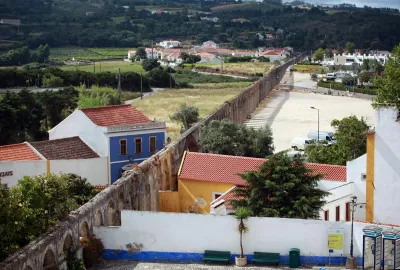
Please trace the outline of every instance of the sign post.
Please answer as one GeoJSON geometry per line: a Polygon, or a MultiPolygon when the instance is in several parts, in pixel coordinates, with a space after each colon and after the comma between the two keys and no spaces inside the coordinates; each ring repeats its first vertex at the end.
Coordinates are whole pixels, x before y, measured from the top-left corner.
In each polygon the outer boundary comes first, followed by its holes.
{"type": "MultiPolygon", "coordinates": [[[[331,254],[336,254],[341,256],[342,257],[343,252],[343,248],[344,230],[341,228],[330,228],[332,229],[328,229],[328,240],[329,260],[329,266],[330,264],[330,258],[331,254]]],[[[342,264],[342,260],[341,258],[340,265],[342,264]]]]}

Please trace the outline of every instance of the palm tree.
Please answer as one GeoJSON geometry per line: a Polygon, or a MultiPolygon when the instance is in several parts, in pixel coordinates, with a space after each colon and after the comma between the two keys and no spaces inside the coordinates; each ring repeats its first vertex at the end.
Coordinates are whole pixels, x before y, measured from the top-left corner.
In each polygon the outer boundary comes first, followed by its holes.
{"type": "Polygon", "coordinates": [[[240,258],[244,258],[243,246],[242,241],[242,234],[248,231],[248,227],[244,224],[244,220],[246,220],[250,215],[251,217],[251,212],[248,208],[242,207],[240,207],[240,209],[239,207],[235,213],[235,216],[236,218],[239,222],[238,230],[240,234],[240,245],[241,251],[240,258]]]}

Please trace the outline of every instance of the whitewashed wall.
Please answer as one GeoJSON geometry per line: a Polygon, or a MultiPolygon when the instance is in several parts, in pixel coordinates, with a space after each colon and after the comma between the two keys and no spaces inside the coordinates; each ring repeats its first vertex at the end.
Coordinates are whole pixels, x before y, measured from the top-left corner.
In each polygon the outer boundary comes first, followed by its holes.
{"type": "Polygon", "coordinates": [[[101,158],[86,159],[74,160],[52,160],[50,163],[50,171],[53,173],[73,173],[85,178],[93,185],[106,185],[109,183],[108,176],[108,172],[107,157],[101,158]]]}
{"type": "Polygon", "coordinates": [[[400,197],[399,195],[400,185],[400,122],[396,121],[398,116],[398,110],[394,108],[378,108],[376,112],[375,145],[374,180],[374,221],[376,222],[394,224],[400,224],[400,197]]]}
{"type": "Polygon", "coordinates": [[[108,140],[104,133],[106,132],[106,128],[97,126],[80,110],[76,110],[70,115],[56,126],[49,131],[49,139],[51,140],[69,137],[78,136],[93,149],[102,157],[108,156],[109,152],[108,145],[108,140]]]}
{"type": "Polygon", "coordinates": [[[318,187],[323,190],[329,190],[338,187],[342,185],[347,182],[336,181],[326,180],[322,180],[318,181],[318,187]]]}
{"type": "MultiPolygon", "coordinates": [[[[94,233],[102,239],[106,250],[127,250],[126,246],[133,243],[143,245],[142,251],[165,252],[201,253],[206,249],[219,250],[228,250],[235,254],[240,253],[239,240],[237,229],[238,222],[233,216],[220,216],[193,214],[154,212],[124,211],[122,213],[122,227],[94,227],[94,233]]],[[[250,218],[245,222],[249,228],[243,239],[245,254],[251,254],[255,251],[278,252],[282,255],[287,255],[289,250],[295,247],[301,249],[301,256],[328,256],[328,228],[344,228],[344,256],[349,254],[351,223],[308,220],[269,218],[250,218]]],[[[366,224],[354,223],[354,256],[360,258],[362,249],[362,230],[366,224]]]]}
{"type": "Polygon", "coordinates": [[[348,161],[346,166],[347,168],[347,181],[350,181],[354,183],[352,192],[353,196],[357,196],[357,201],[360,205],[357,208],[355,212],[355,220],[365,220],[366,216],[366,210],[365,206],[366,200],[366,179],[363,180],[362,175],[366,173],[366,154],[352,161],[348,161]]]}
{"type": "Polygon", "coordinates": [[[5,184],[9,187],[15,186],[19,180],[25,176],[34,176],[46,173],[47,171],[47,166],[46,161],[13,161],[9,162],[0,162],[0,172],[13,171],[13,175],[9,176],[1,177],[1,184],[5,184]]]}
{"type": "Polygon", "coordinates": [[[320,215],[320,219],[324,221],[325,215],[325,211],[329,211],[328,216],[328,221],[336,221],[336,207],[339,206],[339,221],[346,221],[346,203],[350,201],[350,197],[352,196],[353,189],[353,185],[352,181],[347,183],[342,183],[342,185],[326,191],[332,193],[325,198],[326,204],[322,208],[320,215]]]}

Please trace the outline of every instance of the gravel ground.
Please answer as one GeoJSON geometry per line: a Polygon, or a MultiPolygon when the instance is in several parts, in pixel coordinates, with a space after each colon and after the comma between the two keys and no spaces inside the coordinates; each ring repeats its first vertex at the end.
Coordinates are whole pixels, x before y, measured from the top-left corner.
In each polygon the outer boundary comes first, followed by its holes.
{"type": "MultiPolygon", "coordinates": [[[[180,270],[215,269],[221,270],[236,269],[245,269],[249,270],[254,269],[260,270],[261,269],[269,269],[273,270],[282,269],[292,269],[286,266],[275,267],[267,266],[257,266],[249,265],[245,267],[237,267],[232,264],[228,266],[226,265],[218,265],[196,264],[183,264],[161,263],[140,262],[126,261],[104,261],[99,265],[94,268],[91,268],[91,270],[148,270],[180,270]]],[[[344,269],[344,267],[322,267],[328,270],[339,270],[344,269]]],[[[303,267],[299,269],[312,269],[312,267],[303,267]]],[[[314,267],[314,269],[320,269],[320,267],[314,267]]]]}
{"type": "MultiPolygon", "coordinates": [[[[359,118],[362,116],[366,118],[369,125],[374,127],[375,119],[375,113],[371,105],[372,101],[363,99],[341,96],[334,96],[317,93],[310,93],[302,91],[284,91],[274,90],[252,115],[251,119],[245,122],[245,125],[257,128],[268,125],[272,128],[275,148],[275,152],[290,149],[292,138],[306,138],[309,131],[316,131],[318,127],[318,112],[309,107],[313,106],[319,109],[320,119],[320,131],[334,131],[330,124],[333,119],[341,119],[355,114],[359,118]]],[[[281,82],[297,86],[293,81],[296,76],[292,76],[287,72],[281,82]]]]}

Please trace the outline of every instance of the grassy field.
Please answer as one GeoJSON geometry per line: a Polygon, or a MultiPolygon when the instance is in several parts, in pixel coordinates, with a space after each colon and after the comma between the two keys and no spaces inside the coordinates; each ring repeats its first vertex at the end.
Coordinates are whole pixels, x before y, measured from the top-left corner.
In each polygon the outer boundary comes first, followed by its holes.
{"type": "Polygon", "coordinates": [[[304,73],[320,73],[321,71],[322,66],[316,65],[294,65],[292,68],[293,71],[303,72],[304,73]]]}
{"type": "MultiPolygon", "coordinates": [[[[273,65],[273,63],[267,62],[242,62],[240,63],[224,63],[223,66],[223,70],[228,72],[237,73],[235,72],[241,73],[245,73],[250,75],[256,73],[261,73],[266,74],[273,65]]],[[[211,68],[215,70],[220,70],[221,66],[220,64],[198,64],[195,66],[199,68],[203,67],[207,68],[211,68]]]]}
{"type": "Polygon", "coordinates": [[[193,105],[199,109],[200,119],[204,118],[213,112],[226,101],[230,100],[236,96],[246,87],[252,83],[248,82],[240,82],[238,83],[201,84],[196,84],[194,89],[167,89],[149,96],[142,100],[134,101],[133,106],[144,113],[148,118],[167,122],[167,136],[174,140],[180,136],[181,125],[171,121],[169,117],[178,109],[181,103],[186,103],[189,105],[193,105]]]}
{"type": "Polygon", "coordinates": [[[95,63],[95,68],[96,72],[106,72],[104,71],[117,72],[114,68],[120,68],[122,73],[123,72],[134,72],[142,74],[146,74],[140,63],[134,63],[126,62],[121,60],[119,61],[94,62],[93,64],[86,65],[72,66],[61,66],[62,71],[63,70],[79,70],[89,72],[94,72],[94,65],[95,63]]]}
{"type": "Polygon", "coordinates": [[[92,48],[70,47],[63,47],[59,48],[51,48],[50,53],[50,59],[52,60],[61,61],[70,60],[74,57],[77,60],[100,60],[114,58],[122,58],[127,55],[129,48],[92,48]]]}

